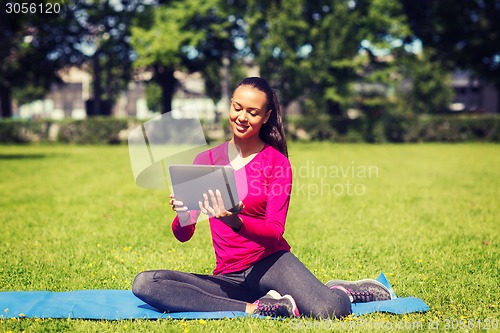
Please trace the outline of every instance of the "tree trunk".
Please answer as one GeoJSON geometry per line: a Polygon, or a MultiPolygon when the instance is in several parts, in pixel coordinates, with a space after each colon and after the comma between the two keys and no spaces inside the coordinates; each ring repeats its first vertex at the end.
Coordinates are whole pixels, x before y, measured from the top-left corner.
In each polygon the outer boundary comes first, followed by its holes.
{"type": "Polygon", "coordinates": [[[327,111],[329,115],[334,116],[342,116],[343,114],[343,112],[339,103],[330,101],[328,101],[327,104],[327,111]]]}
{"type": "Polygon", "coordinates": [[[155,68],[155,81],[160,85],[162,90],[161,113],[165,113],[172,110],[172,104],[173,96],[175,91],[177,80],[174,75],[174,68],[167,68],[161,65],[157,65],[153,68],[155,68]]]}
{"type": "Polygon", "coordinates": [[[2,118],[11,118],[12,116],[11,92],[11,88],[3,85],[0,85],[0,114],[2,118]]]}
{"type": "Polygon", "coordinates": [[[101,114],[101,98],[102,94],[101,79],[101,69],[99,56],[99,52],[96,51],[93,57],[94,76],[93,79],[93,104],[92,109],[93,107],[92,114],[95,116],[101,114]]]}
{"type": "Polygon", "coordinates": [[[230,85],[230,62],[229,53],[226,49],[223,53],[222,65],[222,70],[221,77],[222,75],[221,84],[221,98],[224,102],[225,103],[229,103],[230,97],[229,87],[230,85]]]}
{"type": "Polygon", "coordinates": [[[281,104],[282,114],[282,121],[285,127],[286,129],[288,125],[287,123],[288,113],[287,115],[287,110],[292,101],[284,99],[281,104]]]}

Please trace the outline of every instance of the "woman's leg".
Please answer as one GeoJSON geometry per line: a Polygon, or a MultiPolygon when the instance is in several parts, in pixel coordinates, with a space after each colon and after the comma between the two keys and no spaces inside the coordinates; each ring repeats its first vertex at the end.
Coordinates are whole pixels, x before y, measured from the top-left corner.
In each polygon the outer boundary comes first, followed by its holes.
{"type": "Polygon", "coordinates": [[[240,284],[244,281],[243,274],[234,274],[213,276],[189,273],[167,270],[158,270],[156,271],[146,271],[141,273],[135,278],[132,289],[134,294],[146,303],[162,311],[176,312],[189,311],[245,311],[247,302],[251,303],[262,296],[258,291],[253,291],[240,284]]]}
{"type": "Polygon", "coordinates": [[[282,295],[288,294],[293,297],[301,314],[307,316],[327,318],[328,317],[343,317],[351,313],[351,303],[349,298],[345,292],[337,289],[330,289],[322,283],[290,252],[280,251],[262,260],[253,266],[251,270],[247,271],[246,280],[250,288],[259,290],[264,293],[272,289],[277,291],[282,295]]]}

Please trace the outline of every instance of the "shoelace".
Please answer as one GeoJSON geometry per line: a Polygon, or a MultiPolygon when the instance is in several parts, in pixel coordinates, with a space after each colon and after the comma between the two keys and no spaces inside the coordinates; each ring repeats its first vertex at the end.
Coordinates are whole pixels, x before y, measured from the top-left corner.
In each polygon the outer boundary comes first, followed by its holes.
{"type": "Polygon", "coordinates": [[[374,293],[373,291],[369,291],[365,292],[354,291],[351,289],[347,289],[354,299],[354,301],[368,302],[374,300],[374,293]]]}
{"type": "Polygon", "coordinates": [[[270,305],[272,304],[264,305],[259,302],[257,305],[257,309],[258,309],[260,314],[263,315],[269,316],[277,314],[277,310],[279,309],[279,304],[270,305]]]}

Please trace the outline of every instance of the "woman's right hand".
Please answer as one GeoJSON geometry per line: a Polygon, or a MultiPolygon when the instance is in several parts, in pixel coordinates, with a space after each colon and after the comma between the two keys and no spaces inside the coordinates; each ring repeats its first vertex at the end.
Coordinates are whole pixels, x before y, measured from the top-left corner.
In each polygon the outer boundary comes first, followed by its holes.
{"type": "Polygon", "coordinates": [[[182,201],[175,200],[174,194],[170,194],[170,199],[169,203],[172,207],[172,211],[173,209],[177,214],[181,223],[181,225],[186,223],[189,222],[190,216],[187,206],[184,205],[182,201]]]}

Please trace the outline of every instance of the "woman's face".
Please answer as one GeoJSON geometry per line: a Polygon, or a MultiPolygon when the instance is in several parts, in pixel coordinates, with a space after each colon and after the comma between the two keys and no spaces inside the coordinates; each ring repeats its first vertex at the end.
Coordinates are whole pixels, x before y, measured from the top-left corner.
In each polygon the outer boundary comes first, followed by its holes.
{"type": "Polygon", "coordinates": [[[271,111],[267,109],[267,101],[265,93],[251,86],[240,86],[234,91],[231,103],[230,111],[229,115],[230,125],[234,135],[235,136],[241,139],[249,138],[259,133],[259,131],[262,126],[269,118],[271,111]]]}

